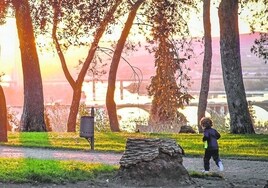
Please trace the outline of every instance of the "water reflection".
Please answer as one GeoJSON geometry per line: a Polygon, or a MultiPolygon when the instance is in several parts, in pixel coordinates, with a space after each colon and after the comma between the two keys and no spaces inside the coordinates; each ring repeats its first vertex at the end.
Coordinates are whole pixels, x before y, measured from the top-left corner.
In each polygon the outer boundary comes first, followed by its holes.
{"type": "MultiPolygon", "coordinates": [[[[125,107],[127,108],[122,108],[117,111],[118,116],[119,118],[119,122],[122,129],[127,129],[135,130],[136,124],[146,124],[147,121],[149,117],[149,113],[146,111],[140,108],[136,107],[125,107]]],[[[198,107],[194,106],[186,106],[184,110],[178,110],[185,115],[188,121],[188,125],[192,126],[196,126],[197,122],[197,113],[198,107]]],[[[263,126],[265,124],[264,123],[268,121],[268,112],[260,107],[256,106],[253,105],[253,110],[254,108],[256,119],[255,117],[255,122],[263,126]]],[[[208,112],[206,112],[206,116],[209,117],[212,115],[208,112]]],[[[229,117],[229,114],[225,116],[222,117],[225,118],[229,117]]]]}

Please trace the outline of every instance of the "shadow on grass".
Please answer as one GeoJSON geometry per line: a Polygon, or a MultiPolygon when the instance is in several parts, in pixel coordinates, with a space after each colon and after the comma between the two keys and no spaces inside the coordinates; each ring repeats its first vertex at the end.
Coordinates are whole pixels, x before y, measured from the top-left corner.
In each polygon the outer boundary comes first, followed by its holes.
{"type": "MultiPolygon", "coordinates": [[[[54,160],[39,159],[27,158],[27,154],[22,152],[24,151],[19,149],[18,154],[18,158],[0,158],[0,182],[15,183],[25,183],[38,184],[42,183],[51,184],[49,183],[57,184],[74,183],[80,181],[92,180],[99,175],[113,173],[118,170],[117,166],[108,165],[92,163],[86,163],[68,160],[64,161],[54,160]]],[[[33,133],[23,132],[19,134],[19,142],[24,146],[32,147],[36,146],[43,147],[49,147],[50,145],[49,137],[47,133],[33,133]]]]}
{"type": "MultiPolygon", "coordinates": [[[[59,175],[59,173],[60,175],[62,170],[60,166],[60,162],[55,160],[39,160],[28,158],[23,158],[19,166],[20,170],[19,168],[17,172],[18,181],[34,183],[35,182],[58,183],[62,182],[63,176],[61,179],[59,175]]],[[[50,147],[51,145],[48,134],[47,132],[20,132],[19,135],[19,140],[22,145],[27,147],[28,146],[34,147],[35,146],[50,147]]]]}

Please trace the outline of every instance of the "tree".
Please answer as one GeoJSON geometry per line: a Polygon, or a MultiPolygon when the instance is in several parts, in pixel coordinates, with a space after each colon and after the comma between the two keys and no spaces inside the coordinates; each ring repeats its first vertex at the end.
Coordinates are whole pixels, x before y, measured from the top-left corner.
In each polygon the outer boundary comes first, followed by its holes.
{"type": "Polygon", "coordinates": [[[268,26],[267,22],[268,18],[268,6],[267,8],[268,1],[266,0],[261,0],[257,1],[251,0],[247,0],[245,5],[243,3],[242,6],[252,7],[250,9],[252,13],[247,18],[247,20],[249,20],[252,32],[259,31],[260,33],[260,37],[254,41],[254,45],[252,46],[251,51],[253,53],[260,58],[263,58],[266,64],[268,60],[268,26]]]}
{"type": "MultiPolygon", "coordinates": [[[[257,56],[261,58],[265,61],[266,64],[268,60],[268,33],[260,33],[260,38],[255,40],[254,43],[254,44],[251,49],[251,52],[255,54],[257,56]]],[[[268,29],[267,30],[268,32],[268,29]]]]}
{"type": "MultiPolygon", "coordinates": [[[[8,141],[7,134],[7,128],[8,124],[7,115],[7,110],[5,97],[3,89],[1,85],[0,86],[0,142],[6,142],[8,141]]],[[[7,2],[5,1],[0,1],[0,25],[5,23],[5,19],[7,11],[7,2]]],[[[0,74],[0,80],[1,78],[2,74],[1,76],[0,74]]]]}
{"type": "Polygon", "coordinates": [[[152,77],[150,86],[148,87],[149,95],[153,96],[149,124],[156,129],[179,131],[180,127],[187,121],[184,115],[178,112],[178,109],[182,109],[189,101],[192,97],[187,93],[185,85],[181,84],[183,79],[188,79],[187,75],[183,74],[183,64],[186,59],[179,57],[176,46],[174,44],[171,39],[172,36],[181,32],[185,31],[185,25],[177,20],[180,15],[176,11],[180,3],[173,1],[163,0],[156,0],[153,4],[154,9],[151,15],[153,20],[153,27],[152,31],[153,39],[157,43],[157,47],[155,47],[155,57],[156,75],[152,77]],[[176,28],[176,27],[178,23],[182,27],[176,28]],[[178,85],[176,75],[180,81],[178,85]]]}
{"type": "Polygon", "coordinates": [[[202,117],[206,116],[205,115],[206,110],[207,106],[207,101],[209,89],[210,81],[211,67],[212,61],[211,63],[212,55],[212,45],[211,32],[210,11],[210,0],[204,0],[203,3],[203,17],[204,37],[204,45],[205,49],[203,63],[203,70],[201,84],[201,88],[199,96],[198,111],[197,118],[198,116],[197,123],[199,132],[203,132],[203,130],[199,123],[202,117]]]}
{"type": "Polygon", "coordinates": [[[115,49],[110,68],[108,80],[108,85],[106,97],[106,105],[108,113],[110,125],[112,131],[120,131],[119,126],[117,115],[116,102],[115,104],[114,97],[115,88],[116,76],[118,67],[123,49],[127,38],[134,21],[137,11],[141,5],[145,0],[138,0],[137,2],[132,5],[126,22],[124,28],[118,41],[115,49]]]}
{"type": "Polygon", "coordinates": [[[222,67],[223,77],[227,99],[228,107],[230,114],[230,121],[231,133],[238,134],[244,134],[246,133],[250,134],[255,133],[254,130],[253,125],[248,108],[244,86],[242,74],[241,62],[240,51],[239,30],[238,25],[238,0],[222,0],[220,3],[218,12],[220,25],[220,41],[221,61],[222,67]]]}
{"type": "Polygon", "coordinates": [[[8,2],[5,0],[1,0],[0,3],[0,25],[4,24],[5,23],[5,19],[7,12],[8,2]]]}
{"type": "Polygon", "coordinates": [[[38,53],[37,55],[35,40],[33,28],[31,15],[30,14],[30,8],[28,0],[11,0],[12,4],[15,10],[15,14],[20,46],[22,66],[23,71],[24,91],[24,101],[23,110],[20,122],[21,130],[24,131],[46,131],[46,128],[44,118],[44,107],[43,90],[42,81],[39,64],[38,53]]]}
{"type": "MultiPolygon", "coordinates": [[[[52,27],[52,38],[58,55],[61,62],[62,68],[66,78],[73,89],[73,95],[67,125],[67,132],[76,132],[76,122],[81,96],[83,82],[91,63],[94,59],[96,50],[97,50],[99,42],[105,31],[109,23],[113,21],[115,12],[123,0],[109,1],[94,1],[90,2],[86,1],[75,1],[71,2],[63,0],[54,1],[50,0],[47,2],[43,1],[40,6],[39,12],[43,14],[39,24],[44,30],[49,28],[49,24],[46,22],[50,22],[49,17],[50,15],[48,5],[52,5],[53,12],[52,27]],[[85,43],[78,40],[85,36],[86,36],[92,39],[87,56],[81,64],[81,69],[76,80],[72,77],[67,65],[63,50],[71,46],[87,45],[85,43]],[[59,25],[60,21],[65,27],[59,29],[59,25]],[[61,39],[67,42],[62,41],[60,44],[61,39]]],[[[36,11],[37,18],[38,16],[38,11],[36,11]]]]}
{"type": "Polygon", "coordinates": [[[7,110],[5,97],[3,89],[1,85],[0,86],[0,142],[6,142],[8,141],[7,134],[7,128],[8,124],[7,117],[7,110]]]}

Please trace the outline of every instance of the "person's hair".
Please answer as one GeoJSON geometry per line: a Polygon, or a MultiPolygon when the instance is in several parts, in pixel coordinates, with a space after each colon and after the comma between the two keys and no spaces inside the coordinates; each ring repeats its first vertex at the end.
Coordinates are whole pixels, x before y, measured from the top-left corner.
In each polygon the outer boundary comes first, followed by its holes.
{"type": "Polygon", "coordinates": [[[211,118],[207,117],[203,117],[200,121],[200,124],[202,127],[209,128],[213,126],[213,120],[212,122],[211,118]]]}

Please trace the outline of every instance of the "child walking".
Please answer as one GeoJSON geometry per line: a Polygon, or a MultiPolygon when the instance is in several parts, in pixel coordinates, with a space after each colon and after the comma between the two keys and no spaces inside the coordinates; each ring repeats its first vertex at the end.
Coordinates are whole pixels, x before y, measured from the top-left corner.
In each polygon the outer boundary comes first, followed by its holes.
{"type": "Polygon", "coordinates": [[[220,171],[223,171],[224,169],[222,162],[220,159],[219,154],[219,150],[218,141],[217,141],[221,136],[218,132],[217,130],[212,128],[213,124],[212,120],[211,119],[207,117],[203,117],[200,121],[200,125],[204,128],[203,139],[205,150],[205,154],[203,159],[204,163],[204,173],[208,173],[210,169],[210,162],[211,156],[219,168],[220,171]]]}

